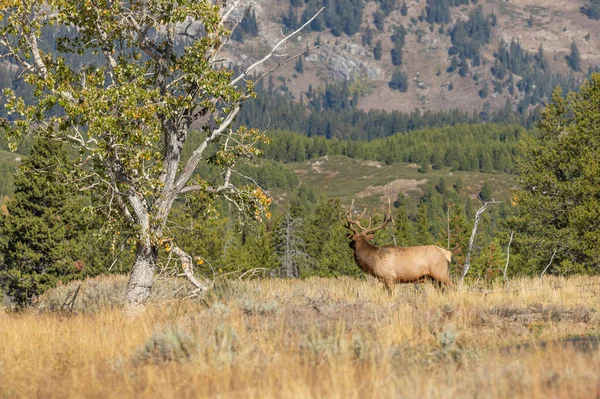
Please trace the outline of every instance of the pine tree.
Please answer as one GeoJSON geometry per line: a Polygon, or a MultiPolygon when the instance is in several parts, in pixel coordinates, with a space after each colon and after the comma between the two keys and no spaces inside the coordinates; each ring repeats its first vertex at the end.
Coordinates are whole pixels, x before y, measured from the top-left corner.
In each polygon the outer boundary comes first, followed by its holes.
{"type": "Polygon", "coordinates": [[[362,39],[361,41],[363,46],[371,46],[373,38],[373,30],[369,27],[367,27],[367,28],[364,35],[363,34],[362,39]]]}
{"type": "Polygon", "coordinates": [[[401,92],[406,92],[408,89],[408,84],[409,80],[407,75],[397,68],[393,73],[392,78],[388,84],[389,87],[394,90],[398,90],[401,92]]]}
{"type": "Polygon", "coordinates": [[[340,222],[339,217],[343,209],[340,201],[331,199],[327,200],[322,199],[317,202],[315,211],[308,221],[305,227],[303,236],[306,243],[306,250],[311,259],[315,260],[310,267],[302,271],[302,276],[317,275],[325,277],[328,276],[351,275],[359,273],[352,259],[352,252],[349,247],[346,235],[348,232],[340,222]]]}
{"type": "Polygon", "coordinates": [[[377,10],[373,15],[373,22],[375,26],[379,31],[383,31],[384,29],[385,19],[385,15],[379,10],[377,10]]]}
{"type": "Polygon", "coordinates": [[[579,50],[575,42],[576,41],[572,41],[570,48],[570,53],[569,55],[565,57],[569,66],[573,71],[577,72],[581,71],[581,59],[579,50]]]}
{"type": "Polygon", "coordinates": [[[95,266],[91,264],[90,253],[93,247],[87,240],[91,226],[86,216],[81,211],[85,206],[85,200],[69,185],[65,184],[66,177],[58,171],[71,164],[66,151],[59,142],[42,138],[37,138],[29,156],[24,158],[15,180],[15,195],[7,204],[8,215],[1,215],[0,226],[0,252],[4,261],[0,264],[0,284],[19,305],[25,305],[32,298],[55,286],[59,280],[65,282],[93,273],[95,266]]]}
{"type": "Polygon", "coordinates": [[[460,76],[462,77],[466,77],[468,73],[469,69],[469,66],[467,61],[465,57],[461,57],[460,60],[459,69],[458,71],[460,76]]]}
{"type": "Polygon", "coordinates": [[[232,33],[231,38],[234,40],[241,42],[247,38],[256,37],[258,34],[258,26],[255,11],[251,11],[253,12],[244,17],[240,24],[236,27],[232,33]]]}
{"type": "Polygon", "coordinates": [[[581,87],[579,92],[563,99],[560,89],[555,90],[551,103],[542,112],[542,118],[537,127],[538,137],[526,139],[522,147],[523,155],[519,161],[519,180],[521,188],[516,196],[521,210],[520,215],[511,221],[511,227],[515,228],[515,249],[529,261],[526,270],[539,273],[556,250],[553,266],[550,270],[585,270],[597,272],[600,255],[600,228],[598,216],[600,212],[600,168],[597,161],[600,157],[600,74],[596,73],[581,87]]]}
{"type": "Polygon", "coordinates": [[[451,73],[455,71],[459,66],[459,62],[456,56],[453,56],[450,64],[446,71],[449,73],[451,73]]]}
{"type": "Polygon", "coordinates": [[[586,15],[591,19],[598,20],[600,20],[600,0],[585,0],[585,4],[584,6],[580,8],[580,11],[586,15]]]}
{"type": "Polygon", "coordinates": [[[281,266],[275,250],[271,235],[267,230],[265,224],[259,223],[255,226],[255,231],[247,237],[246,245],[248,252],[248,262],[251,268],[263,268],[269,270],[275,270],[281,266]]]}
{"type": "Polygon", "coordinates": [[[463,187],[463,182],[462,178],[458,177],[454,183],[453,185],[453,189],[458,193],[460,193],[463,187]]]}
{"type": "Polygon", "coordinates": [[[394,47],[391,51],[391,56],[392,64],[396,66],[398,66],[402,65],[403,61],[403,43],[401,42],[395,42],[394,47]]]}
{"type": "Polygon", "coordinates": [[[285,28],[286,32],[294,31],[295,30],[299,27],[298,22],[298,18],[296,12],[292,6],[291,4],[289,8],[287,14],[282,13],[280,19],[281,17],[281,22],[282,24],[285,28]]]}
{"type": "Polygon", "coordinates": [[[247,245],[248,239],[252,236],[252,232],[245,226],[231,226],[242,231],[238,233],[233,232],[223,237],[224,245],[222,256],[217,263],[213,263],[210,257],[208,257],[208,253],[202,253],[195,259],[205,259],[209,262],[203,264],[200,268],[196,265],[196,271],[209,271],[213,268],[212,273],[234,273],[242,271],[246,271],[254,267],[250,260],[250,253],[252,249],[247,245]]]}
{"type": "Polygon", "coordinates": [[[479,96],[483,99],[487,98],[489,94],[490,88],[489,90],[489,85],[487,81],[488,80],[484,81],[484,84],[482,88],[479,92],[479,96]]]}
{"type": "Polygon", "coordinates": [[[430,224],[428,214],[428,208],[425,203],[421,203],[418,209],[417,220],[417,227],[416,238],[419,245],[425,245],[432,244],[434,240],[431,234],[430,229],[430,224]]]}
{"type": "Polygon", "coordinates": [[[426,11],[426,15],[425,19],[428,23],[432,24],[437,23],[446,23],[450,22],[450,6],[447,0],[426,0],[427,5],[424,11],[426,11]]]}
{"type": "Polygon", "coordinates": [[[353,256],[353,252],[349,246],[349,241],[346,236],[348,231],[339,221],[332,226],[328,239],[324,240],[320,258],[316,260],[318,265],[318,275],[329,277],[346,276],[357,276],[363,273],[355,264],[353,256]]]}
{"type": "Polygon", "coordinates": [[[475,215],[475,211],[473,206],[473,202],[470,197],[467,197],[465,204],[464,210],[465,216],[468,219],[466,220],[470,220],[474,219],[475,215]]]}
{"type": "Polygon", "coordinates": [[[176,244],[187,247],[190,255],[203,262],[196,264],[197,271],[205,275],[210,275],[215,270],[223,270],[229,272],[243,269],[234,260],[244,257],[231,253],[236,251],[241,244],[232,219],[224,217],[216,217],[215,203],[209,202],[209,207],[203,202],[190,198],[186,203],[173,209],[171,223],[175,226],[185,226],[185,229],[174,228],[170,231],[176,244]]]}
{"type": "Polygon", "coordinates": [[[489,285],[495,280],[502,276],[501,270],[505,264],[506,261],[505,254],[502,250],[502,247],[498,239],[495,239],[487,245],[475,260],[470,270],[470,277],[473,278],[477,277],[486,281],[489,285]]]}
{"type": "Polygon", "coordinates": [[[408,12],[408,7],[405,1],[404,1],[400,9],[400,11],[402,16],[407,16],[408,12]]]}
{"type": "Polygon", "coordinates": [[[457,270],[462,270],[468,248],[468,244],[470,236],[470,231],[466,221],[466,217],[462,207],[458,205],[450,206],[449,234],[450,238],[450,243],[449,248],[453,254],[453,261],[457,266],[457,270]]]}
{"type": "Polygon", "coordinates": [[[397,6],[397,0],[380,0],[380,8],[383,12],[385,16],[389,16],[389,15],[397,6]]]}
{"type": "Polygon", "coordinates": [[[398,206],[398,209],[394,223],[396,244],[399,246],[411,246],[416,244],[415,239],[414,228],[412,223],[408,216],[406,205],[403,204],[398,206]]]}
{"type": "Polygon", "coordinates": [[[380,41],[379,40],[376,44],[375,48],[373,50],[373,55],[375,60],[380,60],[382,55],[382,42],[380,41]]]}
{"type": "Polygon", "coordinates": [[[295,69],[298,73],[303,74],[304,70],[303,61],[303,57],[299,57],[295,65],[295,69]]]}
{"type": "Polygon", "coordinates": [[[437,185],[435,187],[436,191],[440,194],[442,195],[446,194],[447,190],[447,184],[446,180],[442,177],[440,177],[440,178],[437,185]]]}
{"type": "Polygon", "coordinates": [[[481,191],[480,189],[479,197],[482,201],[487,202],[492,201],[493,197],[492,188],[490,184],[486,181],[482,186],[481,191]]]}

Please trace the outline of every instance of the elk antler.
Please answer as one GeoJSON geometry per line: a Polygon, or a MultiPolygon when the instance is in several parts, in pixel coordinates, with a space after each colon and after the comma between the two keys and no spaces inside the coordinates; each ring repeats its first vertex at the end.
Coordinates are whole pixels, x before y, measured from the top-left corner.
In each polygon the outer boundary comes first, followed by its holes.
{"type": "MultiPolygon", "coordinates": [[[[340,219],[342,223],[345,227],[353,232],[353,233],[358,234],[358,231],[352,226],[355,225],[360,226],[359,222],[350,218],[352,211],[354,203],[354,199],[353,199],[351,204],[349,210],[345,211],[345,215],[346,221],[342,220],[341,217],[341,212],[340,215],[340,219]]],[[[359,218],[359,219],[365,214],[366,210],[366,207],[365,209],[359,218]]]]}
{"type": "Polygon", "coordinates": [[[369,224],[369,228],[365,229],[361,232],[361,234],[366,235],[371,234],[386,227],[389,222],[392,221],[391,212],[391,204],[389,200],[388,201],[388,210],[385,216],[384,217],[383,223],[379,226],[378,227],[370,228],[371,222],[370,220],[369,224]]]}
{"type": "Polygon", "coordinates": [[[383,223],[377,227],[371,228],[371,224],[372,220],[369,220],[369,226],[366,228],[362,227],[360,223],[360,219],[366,214],[367,208],[365,208],[361,215],[356,219],[351,219],[350,217],[354,203],[354,199],[349,209],[346,213],[346,217],[347,225],[342,222],[345,226],[345,227],[357,234],[359,232],[352,226],[355,225],[361,230],[360,235],[367,235],[384,228],[392,220],[391,213],[391,205],[389,200],[388,202],[388,211],[384,218],[383,223]]]}

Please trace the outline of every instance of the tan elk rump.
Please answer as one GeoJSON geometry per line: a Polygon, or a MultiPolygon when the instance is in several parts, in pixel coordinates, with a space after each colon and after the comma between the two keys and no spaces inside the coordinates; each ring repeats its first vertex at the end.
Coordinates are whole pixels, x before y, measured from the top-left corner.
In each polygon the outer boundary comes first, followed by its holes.
{"type": "Polygon", "coordinates": [[[377,278],[385,284],[387,289],[391,291],[394,283],[400,283],[415,282],[427,277],[431,278],[446,286],[452,285],[449,275],[449,265],[451,261],[451,252],[438,246],[432,245],[405,247],[392,246],[378,247],[368,242],[374,237],[373,233],[385,227],[391,220],[390,206],[381,226],[371,228],[370,225],[364,229],[360,224],[360,218],[366,213],[366,209],[358,219],[351,219],[352,204],[346,214],[346,220],[345,227],[351,231],[347,237],[351,239],[350,246],[354,251],[354,257],[357,264],[363,271],[377,278]]]}

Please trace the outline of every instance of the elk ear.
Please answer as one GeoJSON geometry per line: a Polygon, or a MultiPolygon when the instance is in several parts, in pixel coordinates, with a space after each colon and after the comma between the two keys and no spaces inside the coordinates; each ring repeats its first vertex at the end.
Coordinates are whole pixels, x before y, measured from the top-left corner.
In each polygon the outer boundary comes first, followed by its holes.
{"type": "Polygon", "coordinates": [[[346,233],[346,237],[349,239],[352,239],[353,238],[353,234],[349,233],[346,233]]]}
{"type": "Polygon", "coordinates": [[[368,242],[369,241],[374,238],[374,234],[369,234],[365,236],[365,238],[368,242]]]}

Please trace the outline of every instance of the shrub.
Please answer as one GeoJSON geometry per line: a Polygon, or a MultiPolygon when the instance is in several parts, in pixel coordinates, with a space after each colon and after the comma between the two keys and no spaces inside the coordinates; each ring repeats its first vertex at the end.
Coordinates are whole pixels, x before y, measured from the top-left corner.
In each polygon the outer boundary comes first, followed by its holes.
{"type": "Polygon", "coordinates": [[[199,350],[199,346],[196,341],[194,336],[188,332],[184,331],[181,327],[175,326],[164,331],[155,333],[146,341],[144,345],[133,354],[132,360],[135,365],[150,363],[159,364],[176,361],[178,362],[190,360],[199,350]]]}
{"type": "Polygon", "coordinates": [[[397,70],[393,73],[391,81],[388,84],[390,88],[394,90],[398,90],[402,92],[406,92],[408,89],[408,76],[403,72],[399,70],[397,70]]]}
{"type": "MultiPolygon", "coordinates": [[[[125,304],[125,292],[127,281],[127,276],[121,275],[100,276],[82,281],[74,281],[50,290],[40,297],[36,305],[37,311],[46,312],[96,313],[102,310],[109,309],[122,308],[125,304]]],[[[157,280],[151,292],[150,301],[157,302],[174,299],[183,299],[189,297],[194,288],[186,279],[176,278],[165,278],[157,280]]]]}

